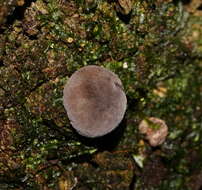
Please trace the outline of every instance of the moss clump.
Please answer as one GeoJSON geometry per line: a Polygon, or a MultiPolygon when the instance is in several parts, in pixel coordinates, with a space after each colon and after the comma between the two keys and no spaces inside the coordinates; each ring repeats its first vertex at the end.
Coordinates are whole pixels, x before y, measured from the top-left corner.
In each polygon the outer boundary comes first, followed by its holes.
{"type": "Polygon", "coordinates": [[[0,1],[0,11],[0,108],[0,122],[4,132],[4,139],[13,139],[2,141],[3,145],[7,144],[11,151],[4,153],[1,146],[0,151],[0,186],[9,189],[40,189],[44,188],[55,189],[64,187],[64,183],[68,183],[71,187],[93,189],[99,181],[100,189],[125,189],[129,187],[133,189],[189,189],[200,185],[199,181],[202,164],[201,129],[202,102],[201,87],[202,82],[201,45],[201,20],[198,8],[196,14],[189,10],[190,15],[184,10],[181,1],[159,0],[144,1],[142,0],[132,1],[131,12],[127,15],[118,13],[116,7],[118,1],[96,0],[57,1],[53,0],[15,1],[0,1]],[[64,82],[74,72],[83,66],[92,64],[105,67],[116,73],[122,80],[128,99],[128,107],[125,119],[121,125],[124,133],[106,144],[116,144],[113,149],[107,148],[105,143],[100,147],[92,146],[96,144],[79,137],[72,131],[61,101],[64,82]],[[154,150],[140,136],[137,129],[139,122],[146,117],[157,117],[163,119],[169,127],[168,137],[164,144],[154,150]],[[151,176],[145,172],[149,170],[158,172],[160,176],[151,176]],[[123,165],[128,165],[121,171],[116,169],[123,165]],[[8,128],[8,123],[11,119],[15,122],[8,128]],[[114,152],[118,151],[121,155],[116,158],[114,152]],[[15,13],[20,13],[22,17],[15,17],[15,13]],[[150,163],[154,161],[156,163],[154,169],[150,163]],[[81,167],[85,167],[88,172],[83,171],[81,167]],[[137,158],[141,158],[141,162],[137,163],[137,158]],[[159,168],[163,168],[164,173],[161,173],[159,168]],[[17,8],[23,3],[22,9],[17,8]],[[108,151],[102,153],[103,149],[108,151]],[[113,162],[108,161],[109,157],[113,162]],[[68,175],[70,180],[67,182],[68,175]]]}

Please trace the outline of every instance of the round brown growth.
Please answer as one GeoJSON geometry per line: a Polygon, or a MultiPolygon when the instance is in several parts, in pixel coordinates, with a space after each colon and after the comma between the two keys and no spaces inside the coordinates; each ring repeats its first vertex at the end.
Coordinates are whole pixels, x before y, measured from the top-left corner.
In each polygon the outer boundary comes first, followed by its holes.
{"type": "Polygon", "coordinates": [[[127,101],[126,96],[123,90],[122,84],[120,80],[117,75],[110,71],[104,68],[97,66],[85,66],[74,73],[70,78],[64,88],[63,95],[63,102],[69,118],[73,127],[77,130],[79,134],[88,137],[97,137],[102,136],[110,132],[117,127],[120,122],[123,118],[126,108],[127,101]]]}
{"type": "Polygon", "coordinates": [[[139,129],[140,133],[144,134],[146,135],[146,139],[149,141],[150,145],[154,147],[162,144],[165,140],[167,136],[168,132],[168,128],[165,122],[159,118],[151,117],[143,120],[142,120],[140,124],[139,125],[139,129]]]}

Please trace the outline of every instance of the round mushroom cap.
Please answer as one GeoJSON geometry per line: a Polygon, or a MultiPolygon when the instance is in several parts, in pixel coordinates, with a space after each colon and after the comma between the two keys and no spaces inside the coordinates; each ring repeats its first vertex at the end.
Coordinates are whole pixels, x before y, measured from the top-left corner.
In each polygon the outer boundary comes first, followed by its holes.
{"type": "Polygon", "coordinates": [[[161,145],[165,140],[167,136],[168,132],[168,128],[165,122],[165,121],[162,120],[158,118],[154,117],[149,117],[149,118],[142,120],[139,125],[139,129],[140,133],[144,134],[146,135],[146,139],[148,140],[150,145],[154,147],[157,146],[161,145]]]}
{"type": "Polygon", "coordinates": [[[126,96],[123,90],[122,82],[121,81],[116,74],[104,68],[97,66],[92,65],[90,66],[86,66],[80,69],[73,74],[67,82],[64,88],[63,93],[63,103],[68,115],[72,125],[77,131],[81,135],[88,137],[97,137],[105,135],[115,129],[121,121],[123,119],[126,108],[127,102],[126,96]]]}

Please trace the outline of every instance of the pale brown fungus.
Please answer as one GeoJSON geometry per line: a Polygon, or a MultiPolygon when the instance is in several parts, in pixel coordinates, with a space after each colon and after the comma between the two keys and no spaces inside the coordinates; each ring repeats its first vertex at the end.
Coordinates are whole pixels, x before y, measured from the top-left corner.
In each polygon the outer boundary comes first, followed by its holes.
{"type": "Polygon", "coordinates": [[[140,133],[144,134],[146,135],[146,139],[148,140],[150,145],[154,147],[157,146],[161,145],[165,140],[167,136],[168,132],[168,128],[165,122],[165,121],[162,120],[158,118],[153,117],[149,117],[141,121],[141,123],[139,125],[139,129],[140,133]]]}
{"type": "Polygon", "coordinates": [[[123,118],[126,109],[127,101],[123,88],[121,81],[116,74],[104,68],[97,66],[92,65],[90,66],[86,66],[80,69],[73,74],[67,82],[64,88],[63,95],[63,102],[69,118],[73,127],[80,134],[87,137],[97,137],[105,135],[109,133],[116,128],[123,118]]]}

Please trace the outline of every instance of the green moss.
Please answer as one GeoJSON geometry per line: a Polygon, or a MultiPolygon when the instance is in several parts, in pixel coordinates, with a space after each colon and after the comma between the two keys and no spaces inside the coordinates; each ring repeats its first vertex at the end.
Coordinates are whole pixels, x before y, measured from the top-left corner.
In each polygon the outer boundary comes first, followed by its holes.
{"type": "MultiPolygon", "coordinates": [[[[201,142],[202,136],[201,126],[202,102],[201,85],[202,81],[201,50],[201,17],[189,15],[183,9],[182,2],[163,1],[159,0],[145,1],[141,0],[133,1],[132,10],[130,14],[126,16],[116,12],[116,2],[104,0],[83,0],[71,1],[37,0],[25,9],[24,18],[15,20],[11,23],[6,23],[7,15],[11,15],[16,4],[12,4],[8,11],[0,20],[5,25],[0,32],[0,124],[4,125],[11,119],[16,122],[14,126],[19,126],[20,130],[13,130],[8,132],[12,137],[12,142],[4,154],[0,154],[0,160],[5,160],[9,157],[7,166],[4,161],[0,161],[0,177],[3,189],[14,189],[22,187],[28,189],[58,189],[71,178],[70,186],[100,189],[127,189],[128,187],[136,189],[187,189],[191,188],[190,182],[201,168],[201,142]],[[120,138],[115,137],[100,147],[86,139],[84,140],[73,132],[62,104],[62,93],[64,84],[70,75],[83,66],[92,64],[99,65],[115,72],[122,80],[128,101],[127,112],[121,127],[125,130],[120,138]],[[169,134],[165,143],[154,150],[144,141],[138,131],[137,127],[141,119],[152,116],[163,119],[169,127],[169,134]],[[159,168],[166,168],[167,172],[162,179],[155,175],[151,180],[144,171],[156,172],[159,168]],[[133,158],[134,154],[138,158],[144,158],[141,170],[133,158]],[[149,168],[151,160],[155,160],[155,167],[149,168]],[[111,144],[117,144],[112,150],[107,146],[111,144]],[[144,184],[147,178],[149,187],[144,184]],[[68,170],[72,174],[66,174],[68,170]],[[108,151],[102,153],[103,149],[108,151]]],[[[3,6],[0,1],[0,11],[3,6]]]]}

